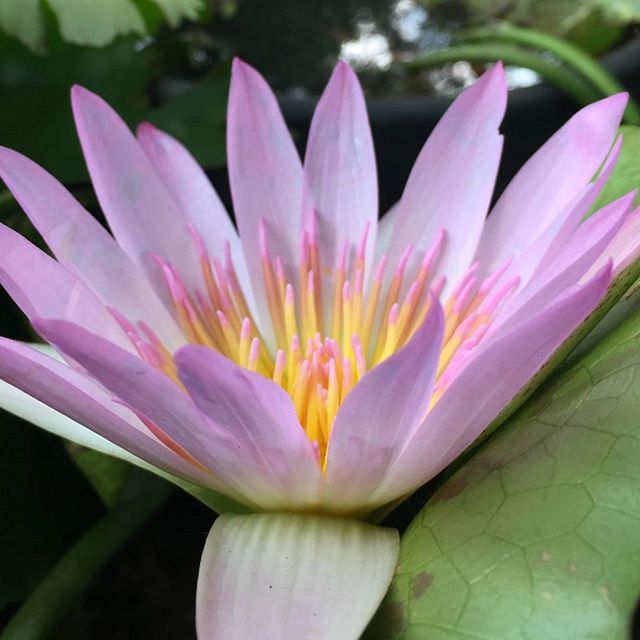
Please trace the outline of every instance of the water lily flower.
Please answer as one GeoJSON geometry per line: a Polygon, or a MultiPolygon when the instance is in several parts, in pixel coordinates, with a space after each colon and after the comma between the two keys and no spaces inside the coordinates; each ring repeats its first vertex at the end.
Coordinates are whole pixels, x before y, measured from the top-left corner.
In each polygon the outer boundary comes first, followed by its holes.
{"type": "Polygon", "coordinates": [[[488,214],[502,148],[499,126],[507,103],[503,67],[497,64],[455,100],[428,139],[415,164],[399,203],[378,222],[376,160],[363,95],[350,66],[339,62],[314,114],[302,163],[271,91],[256,70],[234,61],[228,112],[228,166],[237,231],[202,169],[178,141],[147,123],[134,135],[103,99],[77,86],[71,98],[79,137],[95,190],[112,236],[52,176],[16,151],[0,150],[0,174],[48,245],[55,260],[5,226],[0,227],[0,282],[61,358],[12,340],[0,339],[0,377],[7,382],[0,400],[4,407],[66,437],[133,460],[226,497],[262,515],[225,515],[215,523],[205,549],[198,588],[199,638],[357,638],[385,592],[395,565],[398,543],[396,533],[357,521],[402,499],[439,472],[471,444],[603,299],[612,282],[612,259],[624,262],[638,247],[619,233],[631,224],[633,193],[608,205],[583,222],[614,166],[622,141],[614,141],[627,96],[619,94],[583,108],[524,165],[488,214]]]}

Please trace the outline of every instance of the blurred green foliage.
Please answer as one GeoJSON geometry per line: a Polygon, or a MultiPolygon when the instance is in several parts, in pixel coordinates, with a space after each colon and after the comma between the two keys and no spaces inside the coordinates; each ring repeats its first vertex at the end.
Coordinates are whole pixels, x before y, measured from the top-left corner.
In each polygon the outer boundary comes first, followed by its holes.
{"type": "Polygon", "coordinates": [[[445,9],[450,14],[455,13],[454,5],[458,16],[463,16],[463,21],[481,24],[494,20],[505,20],[513,24],[544,31],[566,39],[580,46],[590,53],[598,55],[607,51],[620,41],[627,25],[640,21],[640,2],[636,0],[420,0],[427,8],[438,10],[445,9]]]}
{"type": "Polygon", "coordinates": [[[58,26],[62,40],[69,43],[97,47],[104,46],[114,41],[118,36],[127,35],[145,36],[154,31],[164,20],[172,27],[178,26],[183,19],[196,20],[202,16],[206,6],[204,0],[93,0],[89,2],[76,0],[45,0],[19,0],[0,0],[0,28],[9,34],[14,36],[34,51],[43,52],[47,47],[47,13],[51,12],[58,26]]]}

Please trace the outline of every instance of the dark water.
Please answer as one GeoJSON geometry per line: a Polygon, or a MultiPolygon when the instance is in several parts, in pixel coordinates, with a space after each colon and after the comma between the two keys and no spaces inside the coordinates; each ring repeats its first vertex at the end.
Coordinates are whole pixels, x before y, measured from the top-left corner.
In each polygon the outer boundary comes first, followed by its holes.
{"type": "Polygon", "coordinates": [[[461,88],[471,83],[482,68],[461,62],[411,76],[405,72],[401,63],[421,52],[446,48],[460,29],[469,25],[471,19],[464,11],[464,3],[458,0],[445,1],[430,11],[418,0],[275,0],[237,0],[230,15],[216,15],[206,29],[195,27],[183,35],[188,45],[189,65],[204,70],[238,55],[261,70],[273,87],[283,95],[298,97],[317,95],[322,89],[338,56],[348,60],[358,73],[369,97],[401,95],[455,94],[461,88]]]}

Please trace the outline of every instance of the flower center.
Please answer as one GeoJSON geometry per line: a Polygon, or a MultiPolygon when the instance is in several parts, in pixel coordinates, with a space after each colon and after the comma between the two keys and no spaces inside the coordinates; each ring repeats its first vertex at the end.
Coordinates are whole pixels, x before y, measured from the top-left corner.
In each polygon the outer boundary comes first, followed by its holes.
{"type": "MultiPolygon", "coordinates": [[[[203,290],[187,291],[176,269],[158,256],[154,256],[167,285],[178,321],[189,342],[210,347],[243,367],[270,378],[291,396],[300,422],[317,451],[319,460],[324,460],[333,422],[340,406],[355,384],[372,368],[404,346],[424,320],[433,301],[441,296],[446,277],[434,275],[446,241],[444,230],[423,257],[416,274],[407,274],[407,265],[413,249],[408,247],[391,274],[386,256],[379,260],[367,286],[365,251],[368,235],[365,229],[358,247],[344,246],[336,267],[330,278],[330,309],[323,309],[323,278],[315,232],[303,232],[297,291],[287,279],[280,257],[271,255],[265,226],[260,224],[262,274],[276,345],[275,355],[270,351],[254,320],[239,282],[228,245],[223,260],[209,255],[196,229],[191,229],[202,272],[203,290]]],[[[432,403],[436,401],[472,350],[483,338],[499,305],[518,287],[519,279],[513,278],[498,286],[508,266],[504,265],[483,281],[477,277],[478,264],[474,264],[462,277],[444,304],[445,330],[432,403]]],[[[135,326],[116,311],[112,311],[143,359],[170,377],[181,387],[173,357],[146,323],[140,322],[135,326]]]]}

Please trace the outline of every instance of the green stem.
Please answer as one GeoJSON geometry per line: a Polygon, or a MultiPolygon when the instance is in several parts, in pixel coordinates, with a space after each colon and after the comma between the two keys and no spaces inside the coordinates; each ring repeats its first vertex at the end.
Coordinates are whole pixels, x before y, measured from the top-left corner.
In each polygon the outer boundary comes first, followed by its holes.
{"type": "Polygon", "coordinates": [[[82,592],[124,542],[165,502],[171,491],[170,484],[143,471],[132,469],[120,493],[118,500],[105,516],[89,529],[77,543],[63,556],[27,599],[0,635],[0,640],[40,640],[51,633],[78,599],[82,592]]]}
{"type": "MultiPolygon", "coordinates": [[[[551,54],[579,74],[595,88],[602,98],[626,90],[616,78],[586,52],[574,45],[547,33],[535,30],[517,27],[507,23],[502,23],[494,28],[479,28],[466,31],[460,35],[464,41],[494,42],[498,40],[536,48],[551,54]]],[[[631,96],[624,117],[626,123],[636,125],[640,124],[640,108],[631,96]]]]}
{"type": "Polygon", "coordinates": [[[580,104],[588,104],[600,97],[591,84],[568,69],[543,57],[538,53],[508,44],[493,43],[489,44],[468,44],[450,47],[450,48],[421,55],[406,63],[407,68],[414,71],[457,61],[464,60],[471,62],[494,62],[501,61],[505,63],[530,69],[538,73],[551,83],[574,98],[580,104]]]}

